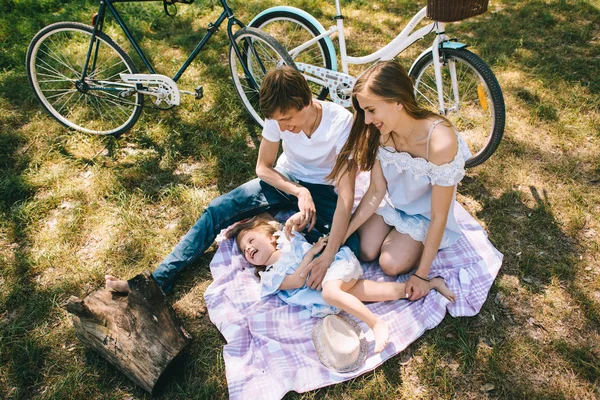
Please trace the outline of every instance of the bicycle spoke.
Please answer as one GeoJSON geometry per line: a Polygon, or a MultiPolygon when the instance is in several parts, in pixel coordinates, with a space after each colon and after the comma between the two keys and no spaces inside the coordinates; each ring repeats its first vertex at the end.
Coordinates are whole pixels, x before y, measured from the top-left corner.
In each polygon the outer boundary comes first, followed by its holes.
{"type": "MultiPolygon", "coordinates": [[[[74,68],[71,63],[68,62],[65,58],[60,56],[60,54],[59,54],[54,51],[47,45],[46,46],[47,49],[57,56],[55,57],[54,57],[48,53],[46,53],[48,56],[54,59],[58,62],[63,64],[66,67],[75,73],[76,75],[79,74],[74,68]]],[[[49,40],[54,44],[54,42],[52,38],[50,36],[49,40]]]]}

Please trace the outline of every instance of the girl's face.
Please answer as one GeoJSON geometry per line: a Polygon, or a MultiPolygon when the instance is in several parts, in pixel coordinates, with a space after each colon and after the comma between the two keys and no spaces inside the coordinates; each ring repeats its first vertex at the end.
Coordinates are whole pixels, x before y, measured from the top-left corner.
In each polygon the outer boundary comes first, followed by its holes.
{"type": "Polygon", "coordinates": [[[239,242],[240,249],[243,253],[246,260],[253,265],[259,266],[263,266],[267,265],[267,262],[276,250],[275,241],[273,237],[263,232],[257,231],[249,231],[244,233],[239,242]]]}
{"type": "Polygon", "coordinates": [[[386,135],[392,132],[397,126],[400,113],[399,103],[387,101],[366,91],[355,94],[360,107],[364,111],[365,117],[365,122],[367,125],[372,124],[379,130],[382,135],[386,135]]]}

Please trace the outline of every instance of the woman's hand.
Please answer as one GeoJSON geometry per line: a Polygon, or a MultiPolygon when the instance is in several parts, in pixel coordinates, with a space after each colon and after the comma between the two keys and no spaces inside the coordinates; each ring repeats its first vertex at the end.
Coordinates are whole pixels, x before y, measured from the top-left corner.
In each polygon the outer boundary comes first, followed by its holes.
{"type": "Polygon", "coordinates": [[[298,204],[299,212],[302,217],[303,218],[301,222],[304,226],[308,225],[308,231],[311,231],[313,229],[316,222],[316,208],[314,202],[310,193],[308,189],[302,188],[300,192],[297,197],[298,199],[298,204]]]}
{"type": "Polygon", "coordinates": [[[407,299],[411,301],[415,301],[420,299],[426,295],[427,295],[430,290],[430,286],[428,282],[424,281],[413,275],[412,275],[407,282],[405,292],[406,290],[407,299]]]}

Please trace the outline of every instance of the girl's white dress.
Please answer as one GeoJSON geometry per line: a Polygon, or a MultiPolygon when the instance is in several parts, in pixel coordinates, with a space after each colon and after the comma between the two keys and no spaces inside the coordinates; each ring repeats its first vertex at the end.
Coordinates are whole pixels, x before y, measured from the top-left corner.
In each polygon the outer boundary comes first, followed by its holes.
{"type": "MultiPolygon", "coordinates": [[[[377,156],[387,183],[387,197],[376,211],[388,225],[395,227],[398,232],[410,235],[416,241],[425,242],[431,218],[431,198],[433,185],[448,186],[455,186],[453,198],[448,215],[446,228],[440,245],[440,249],[451,246],[462,233],[460,228],[454,217],[454,206],[456,194],[456,185],[461,181],[465,174],[465,163],[471,156],[468,146],[457,133],[458,145],[457,154],[451,162],[441,165],[434,164],[423,158],[411,156],[408,152],[397,151],[392,147],[380,147],[377,156]]],[[[427,144],[433,129],[444,120],[438,120],[433,123],[428,133],[427,144]]]]}
{"type": "MultiPolygon", "coordinates": [[[[278,261],[259,274],[261,278],[261,293],[262,297],[275,294],[289,305],[305,307],[310,310],[313,317],[323,317],[327,315],[339,313],[339,309],[326,303],[323,299],[321,292],[310,288],[305,285],[299,289],[285,290],[279,289],[286,275],[290,275],[294,273],[308,250],[312,247],[300,233],[293,231],[292,239],[288,241],[283,232],[279,231],[275,233],[277,237],[277,248],[282,251],[278,261]]],[[[361,277],[363,272],[359,262],[356,257],[348,247],[344,246],[337,253],[323,280],[322,284],[330,280],[340,279],[346,282],[361,277]]]]}

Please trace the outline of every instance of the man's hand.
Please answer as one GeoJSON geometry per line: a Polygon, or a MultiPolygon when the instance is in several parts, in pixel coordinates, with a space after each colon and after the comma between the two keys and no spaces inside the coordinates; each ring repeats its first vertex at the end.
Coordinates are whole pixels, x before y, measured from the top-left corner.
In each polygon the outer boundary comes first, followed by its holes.
{"type": "Polygon", "coordinates": [[[430,288],[428,283],[412,275],[407,282],[405,291],[407,296],[408,300],[413,301],[419,300],[423,297],[428,294],[430,288]]]}
{"type": "Polygon", "coordinates": [[[298,204],[299,212],[302,217],[301,223],[305,225],[304,226],[308,225],[308,231],[311,231],[313,229],[316,222],[316,210],[314,202],[310,193],[308,189],[303,188],[298,196],[298,204]]]}
{"type": "Polygon", "coordinates": [[[305,269],[302,273],[303,276],[310,272],[309,278],[307,282],[307,286],[320,291],[322,288],[321,284],[327,270],[335,258],[335,253],[333,256],[326,251],[317,258],[314,259],[305,269]]]}

